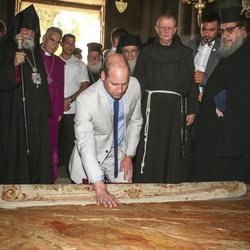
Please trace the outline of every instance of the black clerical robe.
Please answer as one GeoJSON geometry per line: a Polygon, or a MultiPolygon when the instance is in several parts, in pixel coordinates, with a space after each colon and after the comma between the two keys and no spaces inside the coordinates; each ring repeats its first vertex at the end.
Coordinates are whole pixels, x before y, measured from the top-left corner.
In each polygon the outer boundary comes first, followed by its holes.
{"type": "Polygon", "coordinates": [[[198,94],[198,89],[193,80],[194,65],[193,62],[192,51],[181,43],[179,37],[175,36],[170,46],[164,46],[160,44],[158,38],[140,50],[135,70],[134,75],[140,82],[142,89],[142,111],[144,122],[140,141],[137,154],[135,167],[133,175],[134,177],[133,182],[173,183],[185,181],[187,174],[187,161],[191,155],[188,149],[189,138],[188,128],[185,126],[186,122],[186,115],[197,112],[198,102],[197,98],[198,94]],[[146,91],[161,91],[159,92],[152,92],[150,106],[149,103],[149,93],[146,91]],[[150,114],[148,118],[146,115],[146,111],[150,109],[150,114]],[[143,168],[141,164],[145,164],[143,168]]]}
{"type": "Polygon", "coordinates": [[[201,103],[200,117],[198,125],[198,132],[193,161],[191,163],[192,170],[191,175],[191,180],[200,181],[235,180],[250,182],[250,69],[250,40],[248,37],[242,46],[227,58],[222,59],[211,76],[205,88],[202,104],[201,103]],[[215,111],[216,107],[214,97],[226,90],[224,117],[217,118],[215,111]]]}
{"type": "Polygon", "coordinates": [[[89,83],[89,85],[91,85],[96,82],[100,79],[100,72],[95,74],[89,71],[91,70],[88,69],[89,83]]]}
{"type": "MultiPolygon", "coordinates": [[[[26,154],[27,144],[25,129],[24,112],[22,98],[22,84],[17,84],[16,79],[16,69],[14,65],[14,58],[18,47],[12,36],[1,43],[0,52],[0,118],[0,140],[1,144],[0,157],[0,183],[21,183],[25,184],[36,183],[51,183],[50,166],[49,132],[48,127],[48,116],[50,112],[50,104],[48,87],[43,63],[40,54],[39,47],[35,47],[34,54],[35,63],[42,80],[41,84],[37,86],[33,83],[31,78],[32,74],[32,68],[27,59],[22,65],[23,69],[23,79],[26,103],[26,112],[29,149],[29,155],[26,154]]],[[[34,61],[30,50],[24,50],[32,64],[34,65],[34,61]]]]}

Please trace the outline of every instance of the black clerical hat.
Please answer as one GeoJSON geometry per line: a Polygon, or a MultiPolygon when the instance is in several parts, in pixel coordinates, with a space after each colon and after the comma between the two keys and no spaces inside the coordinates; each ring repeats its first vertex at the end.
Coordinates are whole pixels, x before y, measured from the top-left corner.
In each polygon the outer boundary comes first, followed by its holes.
{"type": "Polygon", "coordinates": [[[87,45],[88,49],[88,53],[92,51],[95,51],[101,53],[102,48],[102,44],[94,42],[89,43],[87,45]]]}
{"type": "Polygon", "coordinates": [[[40,30],[39,19],[37,14],[33,5],[31,5],[29,6],[17,14],[14,18],[14,34],[18,34],[21,28],[27,28],[33,31],[40,37],[40,30]]]}
{"type": "Polygon", "coordinates": [[[12,38],[19,34],[21,28],[26,28],[30,29],[35,32],[35,36],[36,44],[39,44],[40,32],[39,18],[37,14],[33,5],[29,5],[29,6],[20,12],[15,16],[14,17],[4,37],[1,38],[1,42],[4,44],[7,40],[8,38],[12,38]]]}
{"type": "Polygon", "coordinates": [[[241,9],[243,9],[239,6],[235,7],[223,8],[221,11],[221,21],[222,23],[233,22],[240,22],[242,20],[241,13],[241,9]]]}
{"type": "Polygon", "coordinates": [[[122,48],[125,46],[134,46],[141,47],[142,45],[141,39],[140,39],[139,35],[129,34],[128,35],[121,37],[118,44],[116,52],[121,53],[122,53],[122,48]]]}

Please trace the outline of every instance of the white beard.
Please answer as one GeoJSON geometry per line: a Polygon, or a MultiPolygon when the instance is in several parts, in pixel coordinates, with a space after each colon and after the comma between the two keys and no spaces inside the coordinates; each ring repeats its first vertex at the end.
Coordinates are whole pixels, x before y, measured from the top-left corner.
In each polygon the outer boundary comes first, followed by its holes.
{"type": "Polygon", "coordinates": [[[88,61],[87,66],[87,67],[91,73],[96,74],[97,74],[101,71],[102,67],[102,62],[100,59],[100,62],[98,64],[94,65],[90,64],[88,61]]]}
{"type": "Polygon", "coordinates": [[[242,38],[236,40],[234,44],[231,45],[233,46],[228,46],[226,43],[226,42],[221,41],[221,44],[219,48],[219,54],[224,58],[225,58],[233,54],[237,49],[241,47],[244,41],[244,39],[240,39],[242,38]]]}
{"type": "Polygon", "coordinates": [[[35,46],[35,42],[33,37],[26,37],[28,36],[24,37],[23,44],[22,44],[24,49],[26,49],[33,50],[35,46]]]}
{"type": "Polygon", "coordinates": [[[137,58],[133,59],[127,59],[128,63],[129,63],[130,71],[130,75],[133,75],[136,64],[137,58]]]}

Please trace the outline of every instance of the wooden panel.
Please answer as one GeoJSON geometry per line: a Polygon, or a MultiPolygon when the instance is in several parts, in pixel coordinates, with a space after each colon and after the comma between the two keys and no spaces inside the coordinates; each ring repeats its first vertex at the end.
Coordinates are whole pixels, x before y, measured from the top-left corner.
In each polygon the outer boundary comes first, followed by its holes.
{"type": "Polygon", "coordinates": [[[67,7],[78,8],[82,8],[92,10],[101,10],[102,6],[103,5],[95,5],[91,4],[79,3],[79,1],[75,2],[71,1],[64,1],[46,0],[24,0],[22,2],[46,4],[50,5],[59,6],[67,7]]]}

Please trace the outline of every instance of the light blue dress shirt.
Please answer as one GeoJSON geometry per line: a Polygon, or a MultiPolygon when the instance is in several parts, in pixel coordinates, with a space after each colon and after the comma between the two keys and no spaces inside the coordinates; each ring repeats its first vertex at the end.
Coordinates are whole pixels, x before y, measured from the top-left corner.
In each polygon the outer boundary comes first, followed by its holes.
{"type": "MultiPolygon", "coordinates": [[[[118,126],[118,145],[121,146],[123,142],[124,134],[124,100],[123,96],[120,100],[119,98],[119,109],[118,126]]],[[[110,95],[104,87],[103,85],[103,90],[108,99],[110,107],[112,112],[112,117],[114,113],[114,98],[111,96],[110,95]]],[[[97,181],[104,180],[104,176],[98,176],[92,180],[92,184],[93,183],[97,181]]],[[[114,145],[114,141],[113,139],[112,148],[114,145]]]]}

